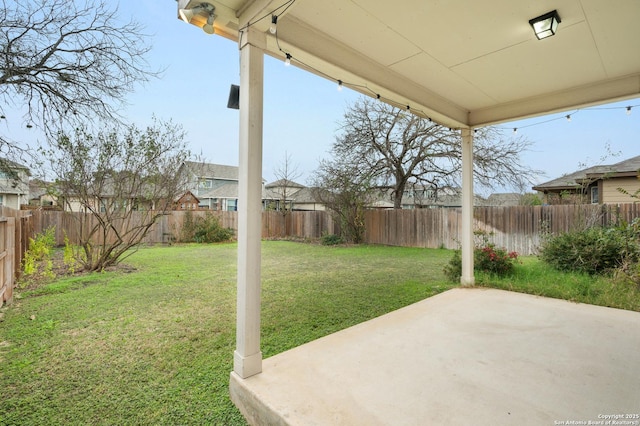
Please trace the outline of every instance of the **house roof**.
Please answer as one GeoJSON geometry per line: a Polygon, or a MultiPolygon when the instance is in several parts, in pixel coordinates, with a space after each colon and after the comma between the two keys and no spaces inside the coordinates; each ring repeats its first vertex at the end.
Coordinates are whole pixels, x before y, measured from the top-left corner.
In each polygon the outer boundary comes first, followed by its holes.
{"type": "Polygon", "coordinates": [[[265,185],[265,188],[269,189],[274,188],[280,188],[284,187],[291,188],[304,188],[305,186],[303,185],[287,179],[280,179],[265,185]]]}
{"type": "Polygon", "coordinates": [[[8,159],[4,158],[0,158],[0,168],[17,169],[19,169],[27,171],[29,170],[28,167],[8,159]]]}
{"type": "Polygon", "coordinates": [[[484,202],[483,205],[488,206],[515,206],[519,205],[522,197],[522,195],[518,193],[491,193],[484,202]]]}
{"type": "Polygon", "coordinates": [[[292,196],[292,197],[296,203],[320,203],[314,195],[314,193],[317,189],[307,187],[303,187],[292,196]]]}
{"type": "Polygon", "coordinates": [[[609,170],[609,166],[603,165],[599,165],[580,170],[574,172],[535,186],[531,189],[538,191],[542,191],[542,192],[554,189],[556,190],[571,189],[575,189],[581,186],[579,182],[587,178],[587,173],[604,173],[609,170]]]}
{"type": "MultiPolygon", "coordinates": [[[[238,181],[239,177],[239,167],[237,166],[224,165],[211,163],[185,161],[184,163],[191,173],[200,178],[222,180],[238,181]]],[[[264,177],[261,182],[265,182],[264,177]]]]}
{"type": "Polygon", "coordinates": [[[48,182],[38,179],[33,179],[29,181],[29,195],[30,199],[36,199],[48,194],[50,190],[54,185],[52,182],[48,182]]]}
{"type": "Polygon", "coordinates": [[[609,174],[618,176],[623,175],[629,175],[636,176],[640,168],[640,156],[636,156],[612,165],[608,166],[608,170],[602,171],[598,171],[588,172],[587,175],[588,178],[594,178],[601,177],[606,174],[609,175],[609,174]]]}
{"type": "Polygon", "coordinates": [[[560,190],[567,190],[579,188],[585,181],[589,181],[607,176],[615,177],[630,176],[636,176],[640,167],[640,156],[636,156],[611,165],[599,165],[580,170],[574,172],[535,186],[531,189],[539,191],[560,190]]]}
{"type": "MultiPolygon", "coordinates": [[[[640,2],[636,0],[617,0],[613,2],[598,0],[529,1],[491,0],[484,1],[468,0],[441,1],[403,0],[392,2],[385,0],[336,0],[284,2],[280,0],[178,0],[178,8],[190,8],[206,2],[215,6],[215,33],[238,42],[241,29],[251,28],[253,39],[265,53],[284,61],[287,54],[291,55],[291,64],[370,96],[396,105],[409,106],[412,111],[452,128],[477,127],[640,96],[640,25],[636,24],[640,13],[640,2]],[[555,36],[538,41],[528,21],[555,9],[562,18],[555,36]],[[272,14],[278,16],[276,34],[269,33],[272,14]]],[[[190,23],[201,28],[207,17],[198,15],[190,23]]]]}
{"type": "Polygon", "coordinates": [[[186,161],[185,165],[192,173],[201,178],[211,178],[223,180],[233,180],[237,181],[239,176],[239,170],[237,166],[222,165],[218,164],[200,162],[186,161]]]}
{"type": "Polygon", "coordinates": [[[186,192],[179,194],[174,198],[174,202],[178,202],[184,198],[190,196],[197,202],[199,202],[200,201],[198,197],[197,197],[189,190],[186,191],[186,192]]]}
{"type": "Polygon", "coordinates": [[[238,198],[238,186],[237,182],[229,182],[213,189],[206,191],[201,191],[199,194],[199,199],[224,198],[238,198]]]}

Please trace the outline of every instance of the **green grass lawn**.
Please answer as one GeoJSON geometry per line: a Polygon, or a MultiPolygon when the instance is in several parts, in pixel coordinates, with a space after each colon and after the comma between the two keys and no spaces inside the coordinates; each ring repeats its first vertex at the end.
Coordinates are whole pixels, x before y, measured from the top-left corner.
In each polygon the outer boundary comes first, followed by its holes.
{"type": "Polygon", "coordinates": [[[605,276],[592,276],[582,273],[566,273],[558,271],[540,261],[534,256],[520,258],[516,264],[512,275],[502,278],[476,272],[476,285],[567,300],[575,302],[591,304],[629,310],[640,311],[640,286],[615,280],[605,276]]]}
{"type": "MultiPolygon", "coordinates": [[[[228,386],[235,345],[236,244],[217,245],[185,245],[144,248],[125,261],[136,270],[110,272],[64,278],[34,290],[24,291],[12,306],[2,309],[0,328],[0,425],[137,425],[246,424],[229,399],[228,386]]],[[[281,241],[263,241],[262,347],[264,358],[415,302],[456,286],[446,281],[442,270],[454,252],[446,250],[372,246],[333,247],[281,241]]],[[[477,274],[479,285],[640,311],[640,295],[637,289],[613,284],[605,279],[555,272],[532,257],[522,259],[512,277],[498,278],[477,274]]]]}
{"type": "MultiPolygon", "coordinates": [[[[113,425],[168,424],[246,424],[227,396],[235,344],[235,306],[236,244],[192,245],[144,248],[125,262],[137,269],[132,272],[108,272],[62,279],[33,291],[26,292],[9,307],[4,309],[0,330],[0,424],[42,425],[96,424],[113,425]]],[[[445,281],[442,269],[451,255],[449,251],[372,246],[333,247],[287,242],[263,242],[263,356],[267,357],[446,290],[454,285],[445,281]]]]}

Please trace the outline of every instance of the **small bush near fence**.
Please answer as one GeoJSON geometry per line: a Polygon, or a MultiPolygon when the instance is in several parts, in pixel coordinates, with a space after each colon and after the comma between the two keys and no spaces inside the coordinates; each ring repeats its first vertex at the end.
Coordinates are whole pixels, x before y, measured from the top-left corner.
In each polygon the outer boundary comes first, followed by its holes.
{"type": "Polygon", "coordinates": [[[53,278],[53,263],[51,259],[51,253],[55,244],[55,227],[50,227],[43,232],[38,234],[33,238],[29,238],[29,245],[27,250],[24,255],[22,263],[23,271],[25,276],[31,276],[40,275],[49,278],[53,278]]]}
{"type": "Polygon", "coordinates": [[[222,227],[218,218],[208,212],[204,217],[200,216],[194,218],[192,213],[188,211],[185,216],[184,222],[178,240],[181,242],[211,243],[228,241],[232,239],[234,235],[234,229],[222,227]]]}
{"type": "Polygon", "coordinates": [[[345,242],[344,238],[338,235],[334,234],[324,234],[321,238],[321,243],[324,245],[333,245],[344,244],[345,242]]]}

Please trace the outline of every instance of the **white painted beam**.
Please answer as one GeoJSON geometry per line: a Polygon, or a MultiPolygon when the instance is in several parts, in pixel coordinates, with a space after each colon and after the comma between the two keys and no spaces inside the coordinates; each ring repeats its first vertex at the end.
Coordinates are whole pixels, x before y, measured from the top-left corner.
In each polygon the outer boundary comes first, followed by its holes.
{"type": "Polygon", "coordinates": [[[619,78],[613,79],[557,92],[544,94],[531,98],[524,99],[514,102],[498,105],[488,108],[471,111],[469,117],[470,126],[479,127],[532,117],[608,103],[618,100],[632,99],[640,96],[640,73],[619,78]]]}

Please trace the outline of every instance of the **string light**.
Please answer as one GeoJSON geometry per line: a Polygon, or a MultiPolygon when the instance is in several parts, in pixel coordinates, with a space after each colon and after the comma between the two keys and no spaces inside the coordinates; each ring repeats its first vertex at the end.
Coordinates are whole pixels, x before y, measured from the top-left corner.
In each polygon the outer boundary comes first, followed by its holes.
{"type": "Polygon", "coordinates": [[[272,15],[271,20],[271,24],[269,28],[269,32],[272,34],[276,34],[277,30],[277,24],[278,16],[276,15],[272,15]]]}
{"type": "Polygon", "coordinates": [[[518,129],[517,128],[513,128],[513,133],[514,135],[517,134],[518,129]]]}
{"type": "Polygon", "coordinates": [[[337,90],[342,92],[343,84],[342,80],[337,80],[338,84],[337,90]]]}
{"type": "Polygon", "coordinates": [[[566,118],[568,122],[571,122],[571,115],[569,114],[570,115],[566,115],[566,118]]]}
{"type": "Polygon", "coordinates": [[[291,54],[287,53],[286,52],[285,66],[289,66],[291,65],[291,61],[292,57],[291,54]]]}
{"type": "Polygon", "coordinates": [[[632,107],[631,106],[627,106],[626,109],[626,115],[631,115],[631,111],[632,107]]]}

